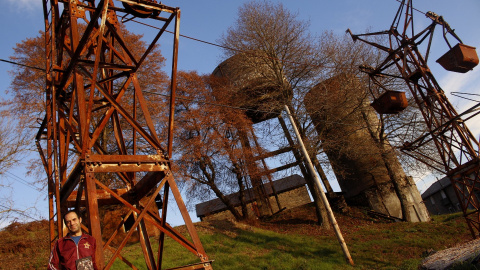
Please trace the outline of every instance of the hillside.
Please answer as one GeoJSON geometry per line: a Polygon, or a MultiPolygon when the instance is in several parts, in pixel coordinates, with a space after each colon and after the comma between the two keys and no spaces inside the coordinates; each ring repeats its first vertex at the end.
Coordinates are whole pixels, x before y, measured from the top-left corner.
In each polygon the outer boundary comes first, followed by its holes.
{"type": "Polygon", "coordinates": [[[49,243],[48,222],[45,220],[41,221],[37,221],[24,224],[14,222],[0,231],[0,269],[46,269],[46,265],[49,253],[49,243]]]}
{"type": "MultiPolygon", "coordinates": [[[[348,214],[335,213],[339,225],[356,266],[352,267],[346,264],[340,247],[332,230],[324,230],[315,225],[315,218],[312,204],[289,210],[280,213],[266,221],[258,221],[247,223],[240,223],[229,221],[199,222],[195,224],[207,253],[214,260],[213,269],[416,269],[423,256],[430,251],[444,249],[472,239],[463,218],[460,214],[433,217],[433,221],[428,223],[415,223],[393,222],[369,216],[362,209],[351,208],[348,214]]],[[[43,221],[24,224],[14,223],[0,231],[0,269],[45,269],[48,256],[48,223],[43,221]]],[[[182,249],[174,246],[169,248],[169,241],[166,245],[164,267],[171,267],[196,262],[195,258],[182,249]]],[[[132,260],[140,263],[143,259],[140,249],[134,245],[125,248],[126,256],[132,260]]],[[[113,269],[125,269],[122,264],[114,264],[113,269]]],[[[179,231],[185,230],[180,226],[179,231]]]]}

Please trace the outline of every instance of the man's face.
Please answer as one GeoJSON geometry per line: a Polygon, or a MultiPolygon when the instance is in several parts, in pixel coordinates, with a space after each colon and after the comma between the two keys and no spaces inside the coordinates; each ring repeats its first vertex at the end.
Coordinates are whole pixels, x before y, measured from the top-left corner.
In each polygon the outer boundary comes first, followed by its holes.
{"type": "Polygon", "coordinates": [[[81,218],[80,218],[76,215],[77,214],[73,212],[66,215],[65,216],[65,223],[68,229],[72,235],[80,235],[81,233],[81,218]]]}

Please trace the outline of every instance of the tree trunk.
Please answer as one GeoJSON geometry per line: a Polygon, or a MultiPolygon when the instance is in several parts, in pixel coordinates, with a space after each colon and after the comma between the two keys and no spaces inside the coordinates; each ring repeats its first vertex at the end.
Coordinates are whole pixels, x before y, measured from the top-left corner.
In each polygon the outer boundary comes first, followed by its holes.
{"type": "Polygon", "coordinates": [[[425,205],[422,200],[418,189],[412,179],[406,175],[399,161],[395,151],[388,141],[384,139],[381,130],[377,135],[374,131],[369,121],[366,113],[362,110],[362,115],[364,119],[371,137],[374,141],[380,151],[382,160],[387,171],[401,205],[402,217],[406,222],[425,222],[430,221],[430,217],[425,205]]]}
{"type": "Polygon", "coordinates": [[[236,162],[234,165],[234,168],[235,166],[234,172],[236,175],[237,181],[239,188],[239,198],[241,205],[242,215],[244,219],[247,219],[249,217],[247,205],[245,198],[245,191],[244,178],[240,171],[239,166],[236,162]]]}
{"type": "Polygon", "coordinates": [[[386,141],[386,148],[384,143],[382,146],[382,157],[385,163],[385,167],[386,167],[399,198],[401,202],[403,218],[408,222],[425,222],[430,221],[430,217],[425,205],[422,201],[420,194],[412,178],[407,176],[403,170],[394,151],[386,141]]]}
{"type": "Polygon", "coordinates": [[[200,167],[203,172],[204,175],[207,179],[207,183],[206,183],[212,190],[219,199],[226,205],[228,210],[230,211],[236,220],[241,220],[245,218],[239,213],[235,207],[231,202],[218,188],[215,182],[215,176],[208,173],[207,168],[207,166],[211,166],[210,157],[206,157],[200,161],[200,167]]]}
{"type": "Polygon", "coordinates": [[[235,207],[227,197],[223,195],[223,194],[217,187],[214,183],[209,183],[210,188],[213,190],[216,195],[227,207],[227,208],[232,214],[237,221],[243,220],[245,217],[240,214],[235,207]]]}

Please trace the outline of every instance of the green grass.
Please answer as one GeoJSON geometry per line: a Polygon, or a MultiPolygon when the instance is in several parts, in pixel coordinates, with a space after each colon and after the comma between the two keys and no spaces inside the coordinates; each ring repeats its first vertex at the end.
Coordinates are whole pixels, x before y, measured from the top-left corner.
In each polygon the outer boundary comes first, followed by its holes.
{"type": "Polygon", "coordinates": [[[439,250],[450,247],[462,241],[471,237],[463,219],[457,215],[455,218],[451,219],[447,216],[438,216],[434,217],[434,221],[427,223],[396,223],[372,226],[364,228],[363,230],[350,238],[349,245],[354,259],[358,265],[365,269],[417,269],[422,259],[422,253],[430,249],[439,250]]]}
{"type": "MultiPolygon", "coordinates": [[[[337,265],[344,265],[343,255],[336,250],[337,244],[332,241],[329,237],[314,239],[310,237],[299,235],[286,235],[256,228],[250,231],[242,230],[236,230],[234,235],[222,233],[218,233],[210,235],[206,234],[201,235],[201,241],[205,248],[207,253],[213,261],[214,269],[242,269],[246,270],[263,269],[267,270],[274,269],[340,269],[334,267],[337,265]]],[[[168,268],[190,264],[198,262],[198,259],[185,249],[179,245],[173,245],[173,240],[166,241],[165,259],[163,267],[168,268]]],[[[113,269],[128,269],[124,263],[117,261],[114,265],[113,269]]],[[[130,254],[143,260],[141,252],[137,247],[138,254],[130,254]]],[[[146,269],[143,264],[143,268],[139,265],[141,269],[146,269]]]]}
{"type": "MultiPolygon", "coordinates": [[[[359,219],[335,214],[351,255],[355,263],[355,267],[350,266],[346,261],[333,231],[319,230],[317,226],[308,222],[304,224],[284,224],[264,223],[259,226],[253,226],[225,221],[205,222],[195,224],[206,253],[213,262],[213,268],[217,270],[242,269],[288,270],[329,269],[393,269],[412,270],[417,268],[422,259],[422,253],[428,250],[441,250],[472,239],[463,217],[459,214],[434,216],[433,221],[426,223],[394,223],[374,222],[367,218],[359,219]]],[[[0,268],[13,269],[45,269],[48,258],[48,230],[46,222],[44,228],[38,224],[32,228],[19,226],[0,231],[2,242],[0,249],[0,268]],[[9,262],[13,262],[20,268],[11,268],[9,262]]],[[[162,269],[166,269],[201,262],[195,255],[173,240],[167,237],[165,241],[164,259],[162,269]]],[[[146,269],[144,258],[139,244],[132,244],[122,249],[121,254],[139,269],[146,269]]],[[[111,269],[132,269],[117,259],[111,269]]],[[[465,263],[455,266],[455,269],[476,269],[465,263]]],[[[158,239],[151,238],[155,255],[157,251],[158,239]]],[[[179,227],[178,231],[185,232],[185,227],[179,227]]]]}
{"type": "MultiPolygon", "coordinates": [[[[356,230],[351,231],[346,227],[344,236],[355,264],[355,268],[347,264],[339,244],[332,230],[327,236],[313,236],[297,234],[284,234],[248,226],[244,229],[237,228],[232,222],[230,229],[224,224],[215,229],[215,233],[199,233],[203,245],[210,259],[214,260],[212,268],[225,270],[234,269],[242,269],[249,270],[260,269],[265,270],[312,269],[417,269],[422,259],[422,252],[431,249],[439,250],[453,245],[464,239],[469,240],[469,233],[462,217],[456,214],[444,216],[436,216],[432,222],[426,223],[384,223],[358,226],[356,230]]],[[[163,268],[169,268],[199,262],[196,257],[178,244],[167,238],[163,268]]],[[[144,263],[140,248],[136,247],[137,253],[131,256],[138,258],[139,269],[147,269],[140,266],[144,263]]],[[[117,262],[112,269],[130,269],[120,267],[124,263],[117,262]]]]}

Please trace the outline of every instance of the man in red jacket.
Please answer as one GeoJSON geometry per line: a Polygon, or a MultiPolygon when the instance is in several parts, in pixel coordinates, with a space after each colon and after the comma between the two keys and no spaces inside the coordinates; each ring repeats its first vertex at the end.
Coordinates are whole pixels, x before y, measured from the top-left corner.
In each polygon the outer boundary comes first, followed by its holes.
{"type": "Polygon", "coordinates": [[[51,252],[48,267],[48,269],[55,270],[59,269],[74,270],[78,270],[82,269],[88,270],[93,269],[97,270],[95,263],[95,257],[96,243],[95,238],[87,234],[82,234],[81,225],[82,220],[79,216],[76,211],[68,211],[64,216],[64,221],[69,231],[68,235],[58,240],[55,244],[51,252]]]}

